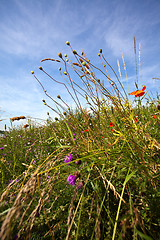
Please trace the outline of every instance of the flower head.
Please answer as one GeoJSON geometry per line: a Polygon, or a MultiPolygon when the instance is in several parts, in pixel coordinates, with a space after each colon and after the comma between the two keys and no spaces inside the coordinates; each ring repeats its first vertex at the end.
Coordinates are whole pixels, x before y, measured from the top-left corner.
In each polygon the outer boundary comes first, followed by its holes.
{"type": "Polygon", "coordinates": [[[137,117],[136,116],[135,120],[137,123],[139,121],[137,117]]]}
{"type": "MultiPolygon", "coordinates": [[[[64,159],[65,164],[66,163],[71,162],[73,158],[71,154],[67,155],[66,155],[64,159]]],[[[69,165],[68,163],[67,165],[69,165]]]]}
{"type": "Polygon", "coordinates": [[[76,181],[76,177],[73,175],[69,175],[67,178],[68,185],[69,184],[71,185],[74,186],[76,181]]]}
{"type": "Polygon", "coordinates": [[[109,124],[110,127],[113,127],[113,123],[111,121],[109,124]]]}
{"type": "Polygon", "coordinates": [[[144,90],[146,89],[146,86],[143,86],[142,90],[139,90],[131,92],[130,95],[135,95],[135,97],[139,97],[144,95],[145,94],[144,90]]]}
{"type": "Polygon", "coordinates": [[[83,131],[85,132],[89,132],[89,130],[87,129],[85,130],[83,131]]]}

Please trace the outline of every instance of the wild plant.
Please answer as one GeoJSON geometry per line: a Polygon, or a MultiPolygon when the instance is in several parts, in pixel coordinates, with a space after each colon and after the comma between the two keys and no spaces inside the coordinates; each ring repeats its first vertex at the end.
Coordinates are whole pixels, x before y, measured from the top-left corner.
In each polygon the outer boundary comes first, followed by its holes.
{"type": "MultiPolygon", "coordinates": [[[[51,130],[52,135],[45,140],[45,146],[52,146],[52,151],[47,157],[45,153],[41,153],[41,160],[37,165],[33,165],[34,156],[31,160],[25,174],[21,174],[8,185],[1,196],[1,203],[3,207],[2,218],[2,224],[0,236],[2,240],[9,239],[11,232],[16,233],[18,237],[22,236],[30,240],[35,231],[41,230],[45,239],[145,239],[156,239],[160,236],[158,232],[160,221],[160,215],[155,206],[160,204],[159,195],[160,191],[159,186],[160,147],[159,128],[159,102],[155,104],[147,92],[147,86],[140,86],[140,82],[135,81],[136,89],[131,93],[127,92],[121,79],[121,73],[120,64],[118,63],[119,78],[116,72],[108,62],[100,49],[98,55],[101,65],[97,67],[89,60],[84,51],[80,54],[72,48],[71,44],[67,40],[66,44],[70,47],[73,56],[69,58],[66,54],[58,53],[58,59],[45,58],[41,62],[51,61],[61,65],[58,68],[62,81],[51,76],[43,67],[39,67],[42,73],[48,76],[53,83],[65,88],[74,104],[75,110],[70,107],[64,97],[59,94],[56,99],[49,94],[41,80],[32,72],[34,77],[40,85],[46,96],[52,101],[53,105],[49,104],[47,100],[43,100],[44,105],[56,113],[55,121],[48,122],[48,126],[51,130]],[[143,105],[143,100],[147,101],[148,105],[143,105]],[[140,91],[138,85],[143,88],[140,91]]],[[[122,55],[124,70],[127,79],[126,66],[122,55]]],[[[134,38],[134,50],[136,56],[136,44],[134,38]]],[[[127,78],[128,88],[129,83],[127,78]]]]}

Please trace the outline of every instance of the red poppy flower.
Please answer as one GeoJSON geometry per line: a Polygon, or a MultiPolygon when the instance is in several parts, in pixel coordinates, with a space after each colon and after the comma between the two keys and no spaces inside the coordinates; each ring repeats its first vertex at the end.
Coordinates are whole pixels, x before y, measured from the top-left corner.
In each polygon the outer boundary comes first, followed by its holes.
{"type": "Polygon", "coordinates": [[[137,117],[136,116],[135,120],[137,123],[139,121],[137,117]]]}
{"type": "Polygon", "coordinates": [[[153,116],[154,120],[156,117],[154,114],[153,116]]]}
{"type": "Polygon", "coordinates": [[[83,131],[88,132],[90,131],[87,129],[83,131]]]}
{"type": "Polygon", "coordinates": [[[144,95],[145,94],[144,90],[146,89],[146,86],[143,86],[142,90],[139,90],[131,92],[130,95],[135,95],[135,97],[139,97],[144,95]]]}
{"type": "Polygon", "coordinates": [[[109,124],[110,127],[113,127],[113,123],[111,121],[109,124]]]}

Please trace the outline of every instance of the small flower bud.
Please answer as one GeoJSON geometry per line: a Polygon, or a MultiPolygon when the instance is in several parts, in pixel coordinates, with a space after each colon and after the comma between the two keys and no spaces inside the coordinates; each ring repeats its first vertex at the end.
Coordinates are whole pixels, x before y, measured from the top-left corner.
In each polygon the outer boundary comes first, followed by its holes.
{"type": "Polygon", "coordinates": [[[59,66],[59,71],[61,71],[61,68],[59,66]]]}
{"type": "Polygon", "coordinates": [[[62,113],[66,116],[68,114],[65,112],[62,113]]]}
{"type": "Polygon", "coordinates": [[[47,112],[47,115],[49,115],[49,112],[47,112]]]}
{"type": "Polygon", "coordinates": [[[65,75],[67,75],[67,72],[64,72],[65,75]]]}
{"type": "Polygon", "coordinates": [[[76,50],[73,50],[73,54],[77,54],[76,50]]]}
{"type": "Polygon", "coordinates": [[[65,57],[67,57],[67,54],[64,54],[65,57]]]}
{"type": "Polygon", "coordinates": [[[86,62],[83,61],[82,64],[84,66],[86,66],[86,62]]]}
{"type": "Polygon", "coordinates": [[[43,70],[41,66],[38,67],[40,68],[38,69],[43,70]]]}
{"type": "Polygon", "coordinates": [[[58,121],[58,119],[59,118],[55,117],[55,120],[58,121]]]}
{"type": "Polygon", "coordinates": [[[34,74],[34,71],[31,71],[31,74],[34,74]]]}
{"type": "Polygon", "coordinates": [[[66,44],[69,45],[70,45],[69,41],[66,41],[66,44]]]}
{"type": "Polygon", "coordinates": [[[48,90],[44,90],[45,94],[47,91],[48,90]]]}
{"type": "Polygon", "coordinates": [[[98,53],[98,56],[100,56],[100,53],[98,53]]]}
{"type": "Polygon", "coordinates": [[[58,55],[61,59],[62,57],[62,53],[59,52],[58,55]]]}
{"type": "Polygon", "coordinates": [[[70,60],[66,59],[66,63],[67,62],[70,60]]]}
{"type": "Polygon", "coordinates": [[[83,180],[77,183],[78,190],[79,189],[81,189],[84,185],[84,181],[83,180]]]}
{"type": "Polygon", "coordinates": [[[57,95],[57,98],[61,99],[60,95],[57,95]]]}
{"type": "Polygon", "coordinates": [[[99,52],[102,53],[102,49],[100,49],[99,52]]]}
{"type": "Polygon", "coordinates": [[[45,102],[44,98],[42,101],[45,102]]]}

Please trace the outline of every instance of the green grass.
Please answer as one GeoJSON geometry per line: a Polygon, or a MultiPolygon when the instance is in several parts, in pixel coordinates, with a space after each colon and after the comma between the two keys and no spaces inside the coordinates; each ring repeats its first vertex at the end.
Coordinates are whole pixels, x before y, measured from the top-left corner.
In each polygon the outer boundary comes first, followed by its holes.
{"type": "MultiPolygon", "coordinates": [[[[102,63],[102,68],[97,68],[86,58],[85,54],[79,55],[73,50],[74,61],[68,58],[68,62],[59,54],[60,60],[56,61],[64,67],[65,75],[60,68],[60,75],[66,80],[66,84],[62,83],[71,95],[76,106],[76,110],[71,110],[61,96],[57,96],[58,100],[53,99],[47,92],[39,79],[32,73],[43,89],[46,96],[52,99],[56,107],[49,106],[44,99],[43,103],[59,115],[54,121],[50,117],[44,126],[38,127],[32,124],[27,128],[12,128],[0,138],[0,159],[1,169],[0,173],[1,183],[0,189],[1,193],[1,231],[0,235],[1,239],[13,239],[16,234],[24,239],[113,239],[149,239],[160,239],[160,215],[158,208],[160,201],[159,169],[160,165],[160,126],[159,95],[156,100],[151,98],[146,90],[144,95],[139,97],[130,96],[132,103],[117,75],[106,60],[100,50],[99,56],[102,63]],[[74,81],[69,73],[68,69],[75,72],[82,79],[83,87],[74,81]],[[115,74],[114,80],[110,79],[103,60],[115,74]],[[76,180],[74,186],[68,184],[67,178],[70,174],[76,180]],[[78,97],[83,96],[89,107],[84,109],[78,97]],[[96,74],[101,74],[102,78],[107,77],[105,82],[97,78],[96,74]],[[72,156],[70,163],[63,161],[72,156]]],[[[51,77],[40,67],[41,71],[51,77]]],[[[52,78],[53,81],[58,81],[52,78]]]]}

